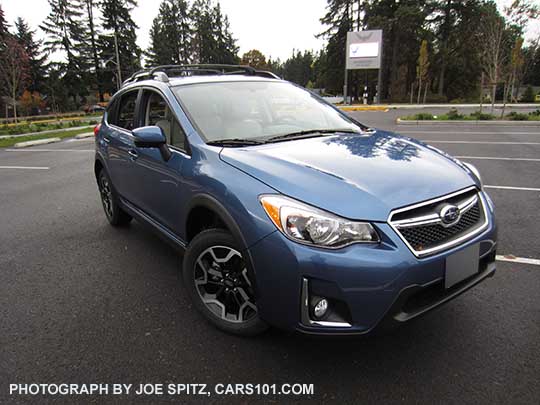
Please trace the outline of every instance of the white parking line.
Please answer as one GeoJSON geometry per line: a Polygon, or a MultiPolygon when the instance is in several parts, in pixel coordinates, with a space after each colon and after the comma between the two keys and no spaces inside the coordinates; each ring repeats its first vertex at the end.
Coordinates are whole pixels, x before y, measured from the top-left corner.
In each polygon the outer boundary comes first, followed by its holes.
{"type": "Polygon", "coordinates": [[[512,255],[497,255],[496,258],[497,261],[520,263],[534,265],[540,266],[540,259],[516,257],[512,255]]]}
{"type": "Polygon", "coordinates": [[[484,186],[484,188],[491,188],[497,190],[508,190],[527,191],[540,191],[540,188],[528,187],[520,187],[502,186],[484,186]]]}
{"type": "Polygon", "coordinates": [[[465,159],[492,160],[498,160],[519,161],[523,161],[540,162],[540,159],[534,158],[518,158],[498,157],[491,157],[483,156],[485,157],[479,156],[455,156],[456,158],[461,159],[465,159]]]}
{"type": "Polygon", "coordinates": [[[484,188],[495,189],[508,190],[527,191],[531,191],[540,192],[540,188],[519,187],[507,186],[498,186],[488,185],[484,185],[484,188]]]}
{"type": "Polygon", "coordinates": [[[6,149],[7,152],[95,152],[95,150],[93,149],[6,149]]]}
{"type": "Polygon", "coordinates": [[[498,145],[540,145],[540,142],[518,142],[496,141],[472,141],[450,140],[421,140],[424,142],[431,143],[454,144],[475,144],[498,145]]]}
{"type": "Polygon", "coordinates": [[[423,131],[405,130],[401,130],[399,128],[396,132],[404,133],[425,134],[459,134],[476,135],[474,134],[483,135],[540,135],[540,132],[492,132],[494,131],[488,132],[466,131],[453,130],[455,131],[423,131]]]}
{"type": "Polygon", "coordinates": [[[48,170],[51,168],[47,167],[37,167],[19,166],[0,166],[0,169],[12,169],[31,170],[48,170]]]}

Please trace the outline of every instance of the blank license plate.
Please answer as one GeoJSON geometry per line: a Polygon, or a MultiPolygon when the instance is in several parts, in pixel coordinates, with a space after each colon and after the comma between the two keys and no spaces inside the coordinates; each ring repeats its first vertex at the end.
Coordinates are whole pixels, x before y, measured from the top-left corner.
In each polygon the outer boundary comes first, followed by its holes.
{"type": "Polygon", "coordinates": [[[475,244],[452,255],[446,258],[446,265],[445,288],[449,288],[463,280],[475,274],[479,271],[479,244],[475,244]]]}

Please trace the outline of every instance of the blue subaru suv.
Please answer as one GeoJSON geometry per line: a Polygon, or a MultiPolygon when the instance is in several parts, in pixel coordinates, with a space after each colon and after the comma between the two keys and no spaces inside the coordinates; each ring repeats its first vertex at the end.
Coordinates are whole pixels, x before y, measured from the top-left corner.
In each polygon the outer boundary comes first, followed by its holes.
{"type": "Polygon", "coordinates": [[[243,66],[213,65],[158,66],[135,73],[112,99],[96,132],[95,173],[106,217],[113,226],[127,225],[133,217],[152,229],[183,252],[182,284],[199,312],[221,330],[242,335],[256,335],[270,326],[312,334],[362,334],[411,320],[463,293],[495,273],[496,229],[493,206],[476,169],[426,144],[382,130],[368,128],[310,92],[266,72],[243,66]]]}

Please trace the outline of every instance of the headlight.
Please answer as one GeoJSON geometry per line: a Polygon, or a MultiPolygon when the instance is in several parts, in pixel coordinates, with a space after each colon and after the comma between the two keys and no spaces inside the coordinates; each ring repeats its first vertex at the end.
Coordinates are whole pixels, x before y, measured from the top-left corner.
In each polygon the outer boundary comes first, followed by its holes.
{"type": "Polygon", "coordinates": [[[374,243],[379,242],[379,237],[372,225],[368,223],[351,221],[318,209],[286,197],[270,195],[260,197],[261,204],[270,218],[279,230],[289,238],[298,242],[329,248],[337,248],[354,243],[374,243]]]}
{"type": "Polygon", "coordinates": [[[462,163],[473,175],[478,181],[480,184],[482,190],[483,188],[483,183],[482,178],[478,170],[475,166],[471,164],[466,162],[462,162],[462,163]]]}

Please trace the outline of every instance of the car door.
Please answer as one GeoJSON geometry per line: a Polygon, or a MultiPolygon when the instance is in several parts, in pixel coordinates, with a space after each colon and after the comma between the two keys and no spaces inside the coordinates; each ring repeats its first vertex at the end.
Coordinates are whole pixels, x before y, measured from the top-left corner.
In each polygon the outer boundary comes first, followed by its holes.
{"type": "Polygon", "coordinates": [[[134,168],[135,148],[133,138],[131,131],[135,125],[135,117],[140,91],[137,89],[122,94],[119,99],[115,101],[107,115],[107,125],[103,135],[103,140],[106,146],[109,175],[110,175],[115,190],[125,199],[137,205],[135,196],[136,182],[134,178],[134,168]]]}
{"type": "Polygon", "coordinates": [[[139,119],[138,126],[157,126],[161,128],[167,140],[167,144],[172,154],[171,158],[167,161],[164,160],[158,148],[136,148],[137,157],[134,161],[137,166],[137,199],[140,203],[140,208],[151,217],[176,235],[180,234],[180,217],[179,212],[184,196],[182,178],[182,168],[185,162],[190,159],[188,141],[185,133],[168,102],[157,90],[144,89],[140,99],[139,119]]]}

